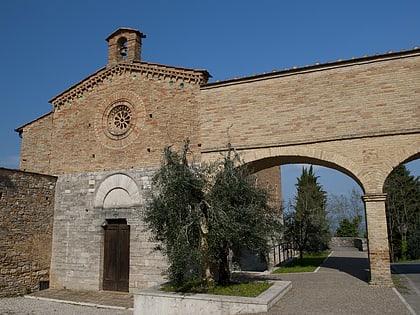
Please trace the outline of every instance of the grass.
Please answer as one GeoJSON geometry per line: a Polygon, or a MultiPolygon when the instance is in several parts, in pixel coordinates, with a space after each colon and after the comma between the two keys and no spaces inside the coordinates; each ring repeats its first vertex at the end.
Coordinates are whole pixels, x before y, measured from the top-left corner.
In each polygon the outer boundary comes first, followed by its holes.
{"type": "Polygon", "coordinates": [[[297,258],[289,262],[285,265],[274,271],[273,270],[273,274],[290,273],[308,272],[312,272],[316,270],[328,256],[330,252],[324,252],[316,254],[304,254],[302,259],[297,258]]]}
{"type": "Polygon", "coordinates": [[[392,262],[393,263],[418,263],[420,262],[420,259],[416,259],[412,260],[408,259],[400,259],[400,260],[392,262]]]}
{"type": "Polygon", "coordinates": [[[256,297],[273,285],[271,284],[273,283],[265,282],[233,283],[227,286],[220,286],[216,285],[214,281],[206,280],[192,280],[179,287],[167,286],[162,288],[163,291],[170,292],[195,293],[209,294],[218,295],[237,296],[246,297],[256,297]]]}
{"type": "Polygon", "coordinates": [[[406,286],[402,284],[402,280],[400,275],[398,275],[392,274],[391,277],[394,285],[396,289],[400,289],[407,290],[407,288],[406,286]]]}
{"type": "Polygon", "coordinates": [[[272,283],[266,282],[249,282],[251,283],[234,284],[227,286],[216,286],[207,294],[226,295],[231,296],[252,297],[256,297],[273,285],[272,283]]]}

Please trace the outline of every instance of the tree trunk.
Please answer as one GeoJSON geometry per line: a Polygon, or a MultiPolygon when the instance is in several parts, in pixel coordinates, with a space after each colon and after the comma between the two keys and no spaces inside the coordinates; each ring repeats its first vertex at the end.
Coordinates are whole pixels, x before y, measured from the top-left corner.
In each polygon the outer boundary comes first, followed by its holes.
{"type": "Polygon", "coordinates": [[[402,260],[406,260],[407,258],[407,250],[408,252],[407,245],[407,235],[405,231],[404,231],[401,236],[401,258],[402,260]]]}
{"type": "Polygon", "coordinates": [[[230,284],[230,273],[228,256],[229,254],[229,248],[225,245],[220,251],[219,259],[218,272],[219,273],[218,282],[219,285],[226,286],[230,284]]]}

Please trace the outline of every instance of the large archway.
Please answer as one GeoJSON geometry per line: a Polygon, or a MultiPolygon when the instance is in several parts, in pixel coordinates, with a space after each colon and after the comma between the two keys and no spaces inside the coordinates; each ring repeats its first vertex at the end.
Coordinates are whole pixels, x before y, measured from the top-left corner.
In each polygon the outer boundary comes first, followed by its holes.
{"type": "MultiPolygon", "coordinates": [[[[374,285],[388,286],[392,286],[386,221],[385,208],[385,204],[386,196],[382,190],[378,190],[379,183],[383,183],[385,177],[383,176],[384,170],[380,171],[381,176],[376,175],[372,176],[375,170],[369,169],[327,147],[323,149],[319,146],[314,145],[310,146],[299,146],[243,149],[238,151],[244,161],[254,172],[277,165],[292,163],[300,163],[320,165],[333,169],[345,174],[353,179],[360,187],[363,193],[362,197],[364,202],[366,223],[368,240],[368,249],[370,269],[370,283],[374,285]]],[[[211,159],[215,156],[208,155],[207,158],[211,159]]]]}

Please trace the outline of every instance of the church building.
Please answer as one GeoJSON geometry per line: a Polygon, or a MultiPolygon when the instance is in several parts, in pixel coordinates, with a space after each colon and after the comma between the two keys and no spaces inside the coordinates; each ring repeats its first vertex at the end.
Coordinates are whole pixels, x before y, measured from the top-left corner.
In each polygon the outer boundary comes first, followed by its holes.
{"type": "MultiPolygon", "coordinates": [[[[105,66],[50,100],[53,107],[50,112],[16,129],[22,138],[20,170],[30,172],[56,176],[51,263],[49,280],[51,288],[63,288],[79,290],[101,290],[124,291],[151,286],[162,282],[166,263],[164,257],[153,249],[155,245],[149,239],[150,235],[142,221],[142,209],[147,201],[151,186],[151,177],[160,165],[164,148],[171,145],[176,149],[182,148],[184,139],[190,138],[191,159],[200,163],[201,138],[199,106],[204,100],[200,90],[208,81],[211,76],[206,70],[191,69],[146,62],[141,59],[142,41],[146,36],[137,30],[129,28],[120,28],[108,36],[108,62],[105,66]]],[[[280,170],[277,166],[267,173],[267,183],[274,178],[280,199],[280,170]]]]}

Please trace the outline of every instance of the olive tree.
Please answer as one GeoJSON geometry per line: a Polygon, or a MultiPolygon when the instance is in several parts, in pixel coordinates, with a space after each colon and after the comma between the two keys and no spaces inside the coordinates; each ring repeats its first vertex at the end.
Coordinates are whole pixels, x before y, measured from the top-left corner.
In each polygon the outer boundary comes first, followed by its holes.
{"type": "Polygon", "coordinates": [[[262,187],[256,185],[254,178],[230,145],[222,161],[211,165],[188,163],[187,155],[188,147],[187,140],[182,153],[174,152],[170,147],[165,149],[163,162],[153,179],[153,194],[144,214],[145,221],[153,236],[152,238],[157,244],[157,249],[162,251],[168,258],[169,266],[166,272],[171,283],[178,286],[191,279],[208,277],[213,278],[221,285],[230,284],[229,255],[232,254],[238,258],[244,248],[260,253],[262,258],[268,254],[268,241],[279,234],[281,226],[277,211],[269,206],[269,193],[262,187]]]}

